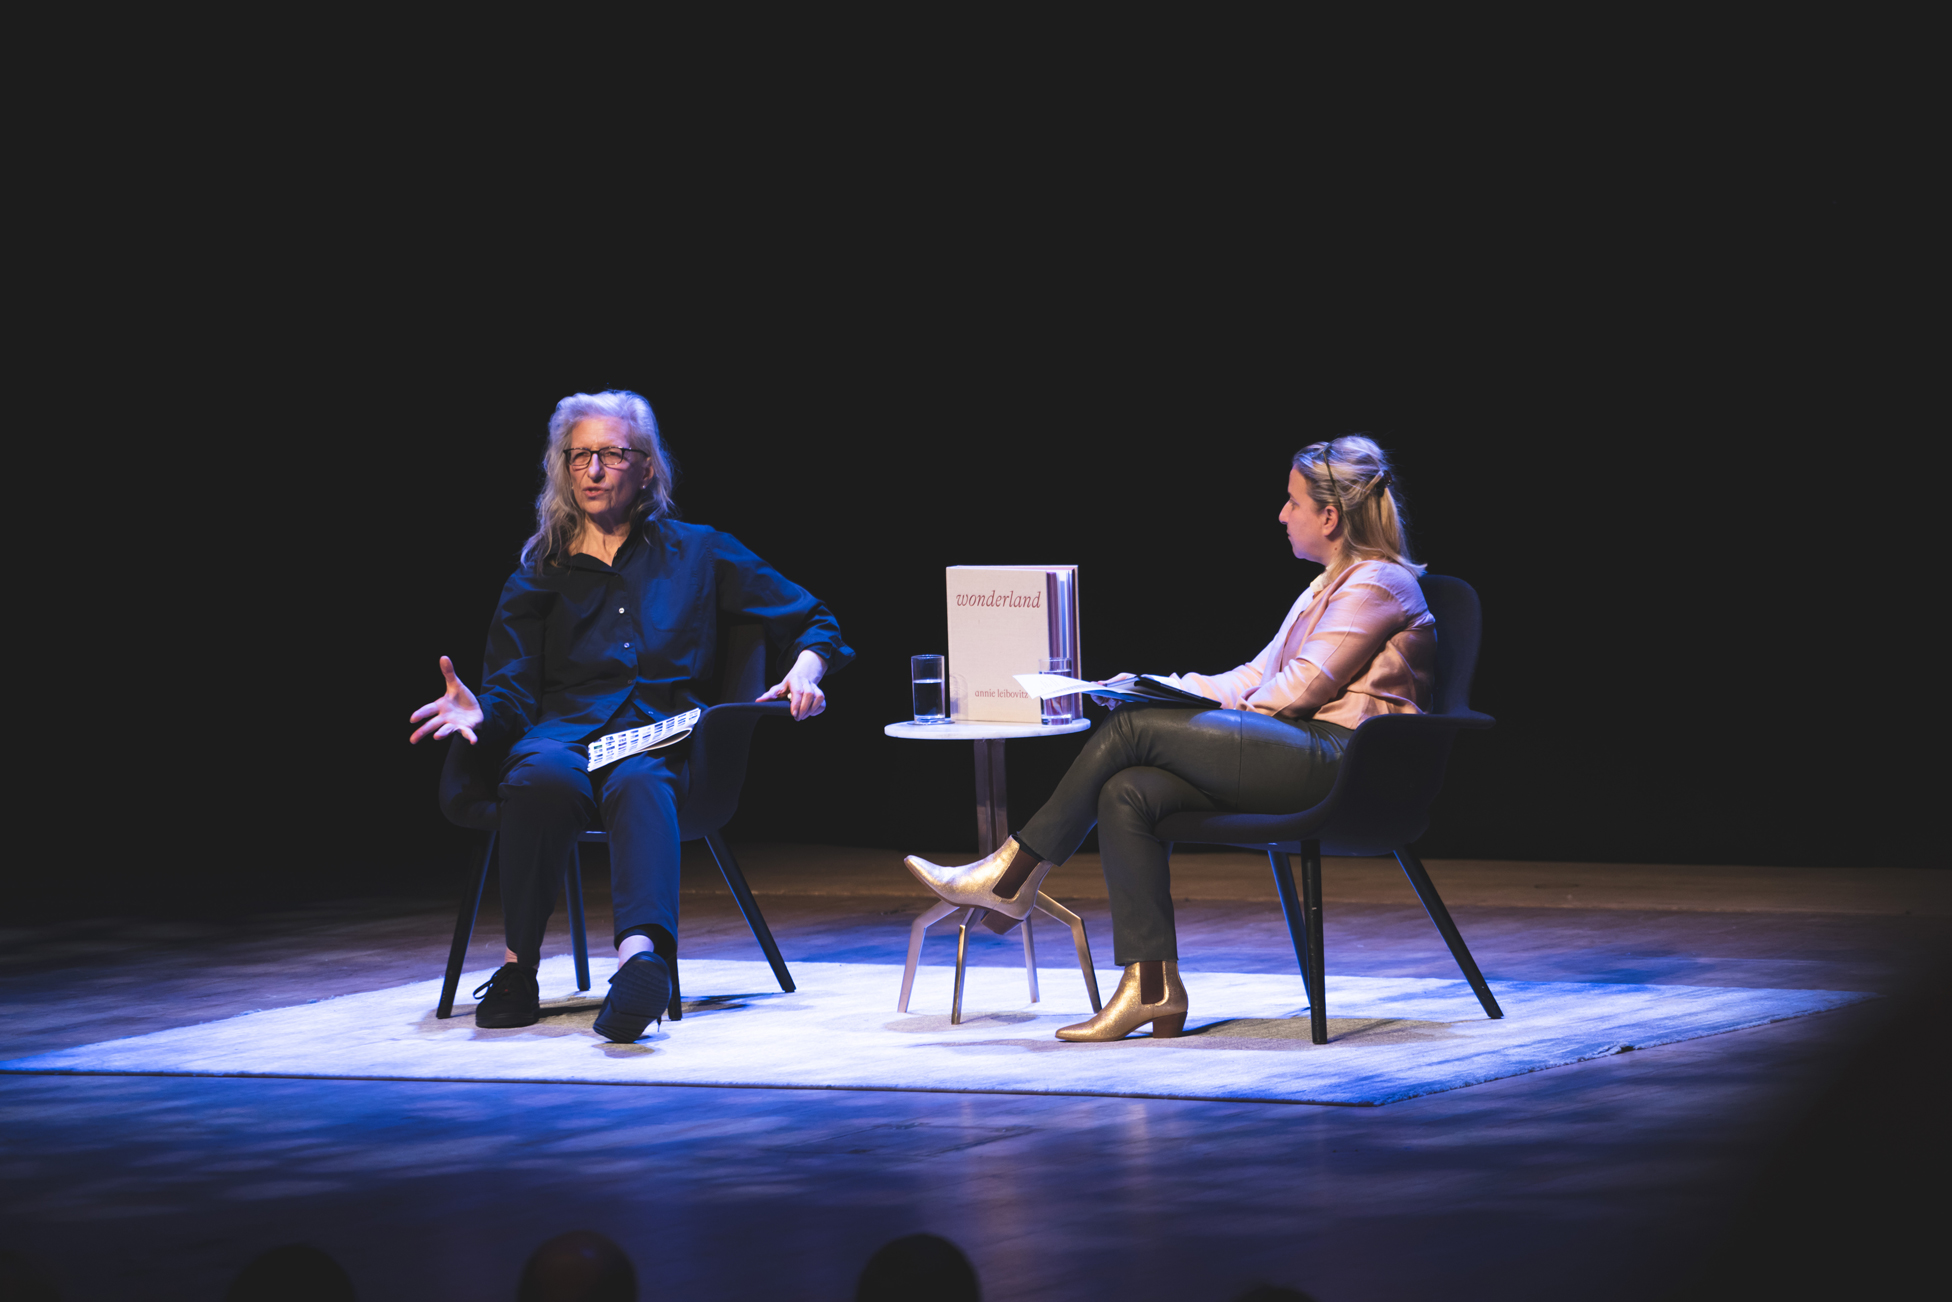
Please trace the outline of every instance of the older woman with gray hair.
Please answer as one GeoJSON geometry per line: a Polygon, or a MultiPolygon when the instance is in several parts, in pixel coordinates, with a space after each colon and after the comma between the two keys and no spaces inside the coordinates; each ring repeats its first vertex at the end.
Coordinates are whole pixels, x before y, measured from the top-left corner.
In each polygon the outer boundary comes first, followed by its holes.
{"type": "Polygon", "coordinates": [[[1095,824],[1111,906],[1116,960],[1125,970],[1117,991],[1097,1016],[1055,1032],[1065,1041],[1114,1041],[1149,1023],[1158,1038],[1181,1033],[1190,1002],[1179,973],[1169,868],[1170,847],[1153,832],[1163,818],[1186,809],[1281,813],[1309,807],[1327,796],[1353,729],[1372,714],[1421,712],[1432,692],[1435,661],[1434,625],[1416,578],[1425,568],[1410,558],[1391,468],[1381,448],[1366,436],[1350,435],[1305,447],[1293,457],[1280,519],[1294,556],[1326,567],[1292,605],[1271,642],[1254,658],[1225,673],[1172,675],[1166,680],[1215,707],[1125,706],[1097,729],[1043,808],[995,853],[971,865],[947,868],[910,856],[908,869],[947,903],[984,908],[1017,920],[1026,916],[1048,871],[1072,856],[1095,824]]]}
{"type": "Polygon", "coordinates": [[[521,1027],[539,1020],[538,966],[544,929],[578,834],[599,822],[609,832],[618,966],[595,1029],[614,1042],[632,1042],[666,1010],[676,953],[679,893],[679,814],[688,787],[684,745],[648,751],[590,771],[587,745],[603,736],[649,726],[704,705],[720,616],[758,619],[789,669],[759,700],[786,699],[796,720],[825,710],[822,677],[853,658],[829,609],[726,533],[673,518],[671,462],[649,403],[633,392],[609,391],[565,397],[550,420],[535,531],[503,590],[489,630],[481,693],[471,692],[442,655],[443,696],[413,712],[411,742],[459,734],[470,743],[509,746],[501,772],[500,877],[506,928],[506,961],[478,995],[477,1026],[521,1027]]]}

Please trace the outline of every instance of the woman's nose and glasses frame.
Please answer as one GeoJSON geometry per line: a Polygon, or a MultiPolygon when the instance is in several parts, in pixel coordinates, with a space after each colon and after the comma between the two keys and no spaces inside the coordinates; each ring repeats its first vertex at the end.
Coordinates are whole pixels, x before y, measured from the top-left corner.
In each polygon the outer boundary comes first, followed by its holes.
{"type": "Polygon", "coordinates": [[[629,457],[638,450],[627,448],[605,448],[601,449],[567,449],[563,454],[570,470],[582,470],[588,468],[594,454],[606,469],[620,469],[627,465],[629,457]]]}

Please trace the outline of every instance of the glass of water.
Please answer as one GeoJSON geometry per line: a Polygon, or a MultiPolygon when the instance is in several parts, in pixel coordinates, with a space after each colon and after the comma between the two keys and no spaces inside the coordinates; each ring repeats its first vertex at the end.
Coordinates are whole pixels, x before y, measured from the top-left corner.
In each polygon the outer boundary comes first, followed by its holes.
{"type": "MultiPolygon", "coordinates": [[[[1041,720],[1044,725],[1070,724],[1080,716],[1081,706],[1081,696],[1075,695],[1047,698],[1041,704],[1041,720]]],[[[1072,659],[1066,658],[1042,658],[1037,661],[1037,672],[1071,677],[1075,675],[1072,659]]]]}
{"type": "Polygon", "coordinates": [[[911,657],[911,670],[914,722],[920,724],[943,724],[948,722],[944,666],[946,657],[939,655],[917,655],[911,657]]]}

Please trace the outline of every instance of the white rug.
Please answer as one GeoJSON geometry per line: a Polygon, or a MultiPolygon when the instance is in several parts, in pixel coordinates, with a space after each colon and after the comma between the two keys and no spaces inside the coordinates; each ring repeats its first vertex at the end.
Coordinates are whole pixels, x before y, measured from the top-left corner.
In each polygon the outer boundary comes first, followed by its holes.
{"type": "MultiPolygon", "coordinates": [[[[1505,1019],[1487,1020],[1463,980],[1329,976],[1330,1044],[1311,1045],[1298,975],[1186,973],[1193,1011],[1184,1038],[1065,1045],[1052,1030],[1090,1015],[1077,969],[1040,968],[1043,1003],[1029,1004],[1023,969],[970,968],[963,1025],[948,1024],[951,969],[925,966],[918,975],[910,1016],[895,1013],[900,967],[862,964],[796,963],[797,993],[781,993],[764,962],[685,961],[686,1016],[632,1045],[608,1045],[590,1030],[598,1004],[574,992],[570,960],[561,956],[542,965],[545,1016],[534,1028],[479,1031],[465,1003],[449,1021],[433,1017],[440,982],[433,980],[0,1063],[0,1072],[216,1075],[1079,1094],[1363,1105],[1383,1104],[1623,1051],[1690,1039],[1848,1005],[1873,996],[1856,992],[1613,984],[1493,982],[1505,1019]]],[[[1116,969],[1100,973],[1106,998],[1115,984],[1116,969]]],[[[469,974],[463,994],[487,977],[469,974]]]]}

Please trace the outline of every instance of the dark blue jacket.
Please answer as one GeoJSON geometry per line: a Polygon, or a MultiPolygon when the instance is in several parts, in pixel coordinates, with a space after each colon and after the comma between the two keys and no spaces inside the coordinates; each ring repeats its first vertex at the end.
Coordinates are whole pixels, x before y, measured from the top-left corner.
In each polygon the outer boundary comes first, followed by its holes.
{"type": "Polygon", "coordinates": [[[657,519],[630,536],[609,566],[588,554],[574,554],[564,564],[518,569],[505,584],[488,636],[480,703],[486,717],[479,732],[483,743],[508,744],[528,734],[577,743],[609,721],[635,688],[639,705],[659,719],[710,703],[720,616],[742,616],[761,620],[779,674],[808,648],[823,656],[831,673],[853,659],[834,617],[818,599],[783,576],[728,534],[700,525],[657,519]]]}

